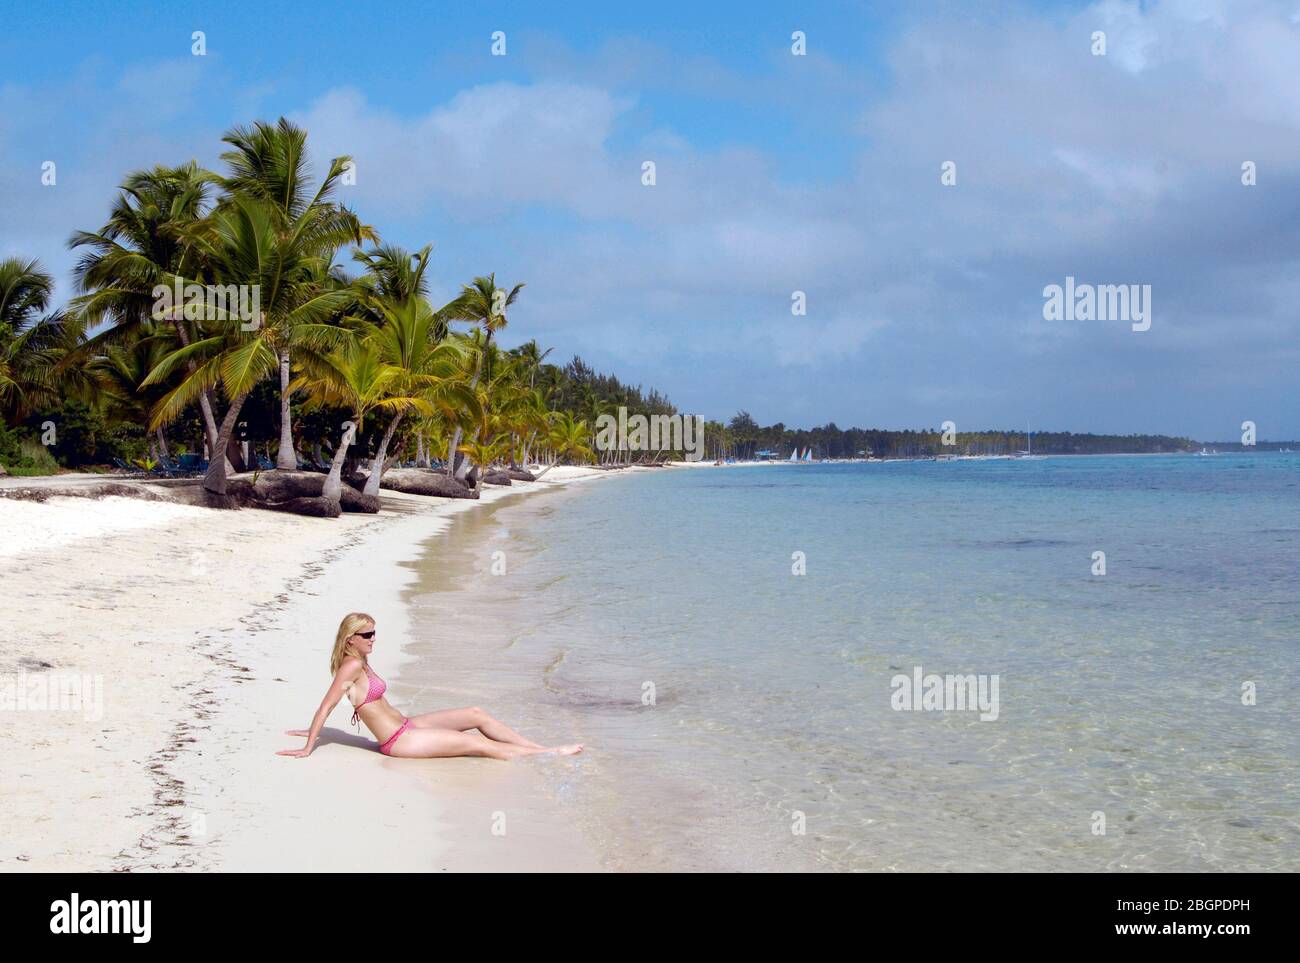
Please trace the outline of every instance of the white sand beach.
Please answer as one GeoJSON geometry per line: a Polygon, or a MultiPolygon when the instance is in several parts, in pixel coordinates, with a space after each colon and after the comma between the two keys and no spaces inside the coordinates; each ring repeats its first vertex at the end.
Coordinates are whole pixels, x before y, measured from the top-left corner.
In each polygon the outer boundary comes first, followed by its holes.
{"type": "MultiPolygon", "coordinates": [[[[303,744],[284,730],[306,727],[328,684],[327,658],[338,621],[349,610],[369,611],[380,627],[374,661],[391,686],[400,682],[406,620],[400,595],[419,544],[448,524],[449,516],[499,500],[618,474],[559,466],[538,482],[488,489],[478,502],[385,493],[381,514],[315,519],[258,510],[224,511],[126,498],[52,498],[42,503],[0,499],[0,576],[16,620],[0,643],[0,680],[8,680],[0,742],[7,777],[0,791],[0,864],[18,871],[203,870],[582,870],[599,868],[595,855],[555,810],[535,766],[563,764],[554,758],[508,764],[483,759],[403,760],[380,755],[368,733],[348,727],[349,706],[337,707],[314,754],[304,761],[274,754],[303,744]],[[42,693],[84,679],[85,698],[69,709],[39,708],[42,693]]],[[[423,712],[452,706],[397,704],[402,711],[423,712]]]]}

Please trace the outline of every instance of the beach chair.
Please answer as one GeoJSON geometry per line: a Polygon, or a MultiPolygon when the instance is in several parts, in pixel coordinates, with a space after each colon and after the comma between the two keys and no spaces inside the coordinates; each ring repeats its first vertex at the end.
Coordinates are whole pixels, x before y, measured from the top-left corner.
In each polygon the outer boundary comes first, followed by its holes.
{"type": "Polygon", "coordinates": [[[185,477],[188,473],[169,457],[159,454],[159,466],[153,470],[155,474],[159,474],[164,477],[185,477]]]}

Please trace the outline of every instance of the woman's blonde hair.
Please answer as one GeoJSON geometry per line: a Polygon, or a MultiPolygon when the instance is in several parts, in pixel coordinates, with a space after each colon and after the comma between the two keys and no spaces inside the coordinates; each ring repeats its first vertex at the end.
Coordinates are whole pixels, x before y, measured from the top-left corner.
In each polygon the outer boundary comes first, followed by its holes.
{"type": "Polygon", "coordinates": [[[330,659],[330,675],[336,674],[344,659],[348,656],[353,656],[366,663],[366,657],[354,649],[349,643],[350,638],[368,623],[373,625],[375,620],[366,613],[354,612],[345,616],[340,624],[330,659]]]}

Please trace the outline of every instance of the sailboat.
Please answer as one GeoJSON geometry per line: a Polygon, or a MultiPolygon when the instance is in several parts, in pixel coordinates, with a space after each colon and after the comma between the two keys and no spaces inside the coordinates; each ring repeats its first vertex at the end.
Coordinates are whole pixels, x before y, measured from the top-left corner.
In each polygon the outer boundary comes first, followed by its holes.
{"type": "Polygon", "coordinates": [[[1032,452],[1032,435],[1027,422],[1027,450],[1023,452],[1019,452],[1015,457],[1021,460],[1044,460],[1045,456],[1035,456],[1032,452]]]}
{"type": "Polygon", "coordinates": [[[798,450],[797,445],[792,451],[790,455],[788,460],[791,462],[797,462],[799,459],[798,454],[798,450]]]}
{"type": "Polygon", "coordinates": [[[804,462],[813,462],[812,453],[812,449],[808,448],[803,459],[804,462]]]}

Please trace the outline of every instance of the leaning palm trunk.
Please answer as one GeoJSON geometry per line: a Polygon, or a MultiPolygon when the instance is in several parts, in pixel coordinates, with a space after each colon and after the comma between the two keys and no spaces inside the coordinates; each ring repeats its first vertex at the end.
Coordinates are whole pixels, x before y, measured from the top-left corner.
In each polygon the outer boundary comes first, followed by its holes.
{"type": "MultiPolygon", "coordinates": [[[[206,438],[210,452],[218,451],[217,443],[219,431],[216,421],[209,391],[205,389],[199,393],[198,401],[204,424],[206,438]]],[[[187,332],[179,317],[173,316],[171,319],[179,340],[184,348],[189,346],[190,340],[187,332]]],[[[196,364],[191,358],[186,365],[187,371],[192,374],[197,368],[196,364]]]]}
{"type": "Polygon", "coordinates": [[[560,459],[557,457],[549,463],[541,472],[537,474],[534,480],[539,480],[548,472],[559,463],[560,459]]]}
{"type": "Polygon", "coordinates": [[[227,495],[227,459],[221,455],[226,452],[233,435],[240,411],[249,394],[245,393],[233,399],[220,427],[208,469],[204,479],[204,488],[208,491],[221,496],[227,495]]]}
{"type": "Polygon", "coordinates": [[[291,417],[291,395],[289,391],[290,373],[290,350],[286,347],[280,354],[279,363],[280,385],[280,438],[276,465],[277,469],[293,470],[297,468],[298,460],[293,441],[291,417]]]}
{"type": "MultiPolygon", "coordinates": [[[[469,458],[463,458],[460,465],[456,468],[456,457],[462,437],[462,429],[457,425],[449,448],[448,475],[459,480],[464,480],[471,470],[471,464],[469,458]]],[[[470,392],[475,390],[482,374],[483,360],[490,348],[492,336],[492,330],[488,328],[485,339],[483,351],[470,384],[470,392]]]]}
{"type": "Polygon", "coordinates": [[[205,430],[210,449],[215,450],[215,443],[219,433],[210,397],[206,390],[200,393],[198,401],[204,422],[205,430]]]}
{"type": "Polygon", "coordinates": [[[456,463],[457,451],[462,435],[461,427],[456,427],[449,442],[446,470],[447,477],[456,477],[456,463]]]}
{"type": "Polygon", "coordinates": [[[381,441],[376,456],[372,460],[370,472],[363,489],[363,495],[370,496],[378,496],[382,477],[387,467],[387,450],[391,440],[403,416],[404,412],[399,411],[391,421],[381,441]]]}
{"type": "Polygon", "coordinates": [[[334,453],[330,470],[322,487],[321,498],[336,505],[340,503],[342,487],[341,480],[342,469],[348,450],[355,436],[355,424],[348,422],[339,445],[334,453]]]}

